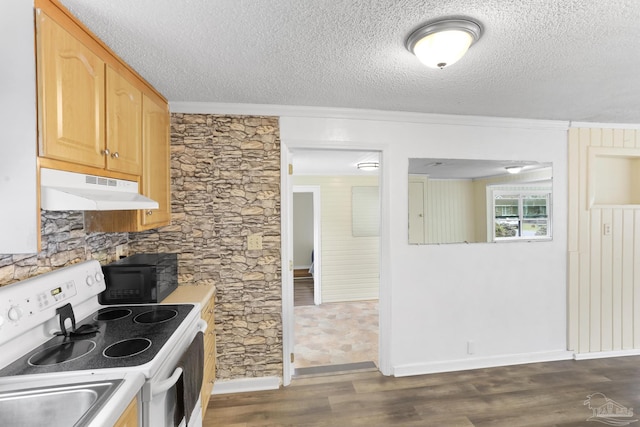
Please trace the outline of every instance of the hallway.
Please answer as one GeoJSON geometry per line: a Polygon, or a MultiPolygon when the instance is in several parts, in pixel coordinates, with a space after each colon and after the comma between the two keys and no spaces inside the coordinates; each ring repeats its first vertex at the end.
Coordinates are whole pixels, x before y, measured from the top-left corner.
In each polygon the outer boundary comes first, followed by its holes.
{"type": "Polygon", "coordinates": [[[365,301],[345,302],[298,306],[294,307],[295,317],[295,360],[294,365],[295,369],[331,365],[337,365],[361,362],[374,362],[377,366],[378,358],[378,300],[373,300],[365,301]]]}

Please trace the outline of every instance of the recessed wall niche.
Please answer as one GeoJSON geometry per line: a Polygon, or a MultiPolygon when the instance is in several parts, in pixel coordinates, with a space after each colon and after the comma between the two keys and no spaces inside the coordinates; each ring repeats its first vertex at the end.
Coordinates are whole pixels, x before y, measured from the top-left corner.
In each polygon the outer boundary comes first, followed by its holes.
{"type": "Polygon", "coordinates": [[[589,148],[589,168],[590,172],[589,189],[589,195],[590,207],[597,207],[621,205],[640,205],[640,149],[603,148],[589,148]]]}

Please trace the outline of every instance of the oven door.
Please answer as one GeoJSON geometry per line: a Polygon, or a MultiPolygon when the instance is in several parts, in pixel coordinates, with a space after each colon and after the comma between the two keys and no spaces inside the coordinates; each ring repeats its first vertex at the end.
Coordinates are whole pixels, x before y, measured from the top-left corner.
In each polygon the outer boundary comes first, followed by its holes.
{"type": "MultiPolygon", "coordinates": [[[[173,427],[177,424],[181,427],[187,427],[185,418],[181,418],[179,425],[174,422],[178,409],[178,384],[183,374],[183,369],[177,366],[196,338],[197,333],[206,331],[207,323],[201,319],[197,322],[197,328],[191,332],[186,334],[167,358],[155,376],[145,382],[142,395],[142,418],[144,427],[173,427]]],[[[200,387],[196,390],[191,390],[198,397],[190,416],[188,427],[202,427],[202,409],[200,395],[200,387]]]]}

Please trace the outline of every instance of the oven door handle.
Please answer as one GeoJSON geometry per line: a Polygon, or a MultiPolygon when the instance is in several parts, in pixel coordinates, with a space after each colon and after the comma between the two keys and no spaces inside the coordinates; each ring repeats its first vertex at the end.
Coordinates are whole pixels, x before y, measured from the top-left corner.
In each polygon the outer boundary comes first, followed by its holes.
{"type": "MultiPolygon", "coordinates": [[[[171,376],[164,380],[156,384],[151,387],[151,395],[154,396],[163,393],[175,385],[179,379],[183,372],[183,370],[181,367],[177,367],[174,371],[171,376]]],[[[205,333],[207,328],[207,322],[202,319],[200,319],[197,324],[197,328],[199,332],[205,333]]]]}
{"type": "Polygon", "coordinates": [[[179,379],[183,372],[183,370],[181,367],[177,367],[174,371],[172,375],[168,378],[152,386],[151,391],[152,396],[154,396],[163,393],[175,385],[179,379]]]}

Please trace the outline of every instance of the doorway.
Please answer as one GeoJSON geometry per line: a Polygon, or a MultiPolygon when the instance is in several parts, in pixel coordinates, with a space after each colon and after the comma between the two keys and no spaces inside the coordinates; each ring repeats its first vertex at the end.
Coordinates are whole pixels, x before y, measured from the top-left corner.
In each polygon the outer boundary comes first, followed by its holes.
{"type": "Polygon", "coordinates": [[[293,185],[293,235],[294,305],[318,305],[322,303],[321,296],[322,255],[321,246],[321,209],[320,186],[314,185],[303,186],[299,185],[293,185]]]}
{"type": "Polygon", "coordinates": [[[363,227],[371,222],[371,213],[378,223],[380,207],[378,192],[379,185],[377,170],[365,172],[358,168],[358,162],[379,163],[379,152],[333,150],[304,150],[292,151],[293,168],[292,187],[293,268],[301,274],[309,266],[314,282],[314,306],[296,304],[296,288],[301,279],[293,277],[294,311],[292,332],[294,337],[292,371],[295,376],[324,371],[353,370],[362,367],[377,369],[378,351],[379,231],[377,222],[374,227],[363,227]],[[313,218],[302,221],[295,216],[311,210],[305,206],[313,194],[317,195],[311,204],[314,212],[313,218]],[[315,236],[312,242],[300,242],[300,233],[309,236],[308,223],[314,223],[315,236]],[[307,232],[294,230],[300,223],[307,224],[307,232]],[[344,169],[339,169],[339,163],[345,163],[344,169]],[[366,212],[365,219],[357,212],[366,212]],[[297,244],[306,248],[298,251],[297,244]],[[305,165],[313,165],[313,172],[305,165]],[[296,258],[296,252],[303,253],[296,258]]]}

